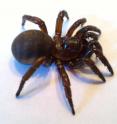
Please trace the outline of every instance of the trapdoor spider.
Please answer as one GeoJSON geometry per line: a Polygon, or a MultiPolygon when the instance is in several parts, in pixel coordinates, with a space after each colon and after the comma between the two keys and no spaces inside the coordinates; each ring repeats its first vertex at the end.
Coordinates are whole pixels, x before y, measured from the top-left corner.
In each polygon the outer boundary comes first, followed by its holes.
{"type": "Polygon", "coordinates": [[[96,66],[94,62],[91,58],[92,54],[94,53],[99,60],[106,66],[112,75],[113,75],[113,70],[111,66],[105,56],[104,56],[102,48],[98,40],[101,33],[101,30],[94,26],[90,25],[84,26],[85,22],[86,24],[86,19],[84,18],[78,20],[72,25],[71,26],[65,36],[61,37],[62,31],[63,19],[65,16],[68,20],[69,18],[67,12],[63,10],[59,12],[56,22],[55,34],[53,38],[51,38],[48,34],[48,32],[45,24],[43,20],[37,17],[32,16],[28,15],[24,15],[23,18],[22,22],[22,26],[24,26],[26,21],[29,21],[38,25],[40,29],[41,30],[28,30],[23,32],[16,37],[13,42],[12,47],[12,52],[15,58],[20,62],[26,64],[32,64],[32,65],[29,69],[24,75],[22,79],[18,90],[16,93],[16,97],[18,97],[25,83],[31,76],[41,64],[46,64],[44,65],[55,63],[55,66],[56,65],[64,87],[65,94],[71,109],[73,115],[75,114],[74,105],[73,106],[72,95],[70,85],[70,81],[68,76],[65,70],[64,66],[68,66],[66,67],[71,68],[77,67],[76,68],[81,64],[85,64],[90,67],[90,68],[101,80],[105,82],[105,79],[103,75],[100,71],[96,66]],[[81,26],[79,30],[77,31],[76,30],[79,26],[81,26]],[[74,35],[75,30],[77,32],[75,33],[74,35]]]}

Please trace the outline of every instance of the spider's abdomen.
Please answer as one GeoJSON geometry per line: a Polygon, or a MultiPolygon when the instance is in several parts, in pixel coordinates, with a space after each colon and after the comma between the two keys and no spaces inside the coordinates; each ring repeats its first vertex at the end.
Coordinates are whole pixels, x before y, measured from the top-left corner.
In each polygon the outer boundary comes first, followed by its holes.
{"type": "Polygon", "coordinates": [[[18,35],[14,40],[12,46],[12,52],[14,56],[19,62],[27,64],[31,64],[38,58],[42,56],[49,56],[51,54],[52,46],[53,46],[52,43],[53,42],[51,38],[51,37],[44,33],[38,30],[30,30],[26,31],[18,35]]]}

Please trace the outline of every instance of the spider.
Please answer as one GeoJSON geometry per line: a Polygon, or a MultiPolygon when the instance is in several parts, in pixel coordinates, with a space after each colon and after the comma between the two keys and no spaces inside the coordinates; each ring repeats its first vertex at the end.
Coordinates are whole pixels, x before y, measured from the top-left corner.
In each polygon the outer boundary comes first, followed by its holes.
{"type": "Polygon", "coordinates": [[[75,111],[72,99],[72,95],[70,85],[70,81],[68,76],[65,70],[65,66],[71,69],[73,68],[77,68],[81,65],[86,65],[104,82],[106,81],[103,75],[100,71],[95,64],[94,60],[91,59],[92,54],[95,54],[98,59],[107,67],[111,74],[112,76],[113,74],[113,70],[111,66],[106,58],[103,53],[103,49],[98,41],[99,37],[101,34],[101,30],[99,29],[95,26],[90,25],[84,26],[85,22],[86,24],[86,19],[82,18],[73,23],[67,32],[65,36],[61,36],[62,32],[62,28],[64,17],[69,20],[69,17],[66,11],[64,10],[63,10],[59,12],[56,22],[55,34],[53,38],[51,38],[48,34],[48,32],[44,21],[40,18],[28,15],[24,15],[22,19],[22,26],[24,26],[26,21],[29,21],[38,25],[40,29],[41,30],[28,30],[23,32],[17,36],[14,40],[12,44],[12,52],[15,58],[20,62],[26,64],[32,64],[32,65],[27,72],[23,76],[18,89],[16,93],[17,98],[20,94],[23,88],[25,83],[31,76],[41,64],[47,65],[51,65],[54,62],[57,67],[57,69],[60,76],[62,80],[62,82],[64,89],[65,95],[71,109],[72,114],[75,115],[75,111]],[[75,30],[79,27],[81,28],[77,31],[75,30]]]}

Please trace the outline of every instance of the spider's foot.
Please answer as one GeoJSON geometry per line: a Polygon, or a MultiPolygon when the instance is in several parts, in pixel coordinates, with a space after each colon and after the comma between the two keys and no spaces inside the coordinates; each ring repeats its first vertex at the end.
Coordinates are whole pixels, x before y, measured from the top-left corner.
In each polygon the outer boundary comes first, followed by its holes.
{"type": "Polygon", "coordinates": [[[112,76],[114,74],[113,70],[111,66],[105,56],[104,55],[102,60],[101,60],[104,65],[107,66],[108,69],[112,76]]]}
{"type": "Polygon", "coordinates": [[[75,115],[75,111],[73,107],[72,110],[72,114],[75,115]]]}
{"type": "Polygon", "coordinates": [[[85,64],[87,64],[95,74],[97,74],[102,81],[105,82],[106,81],[103,75],[100,71],[96,66],[94,62],[90,59],[84,59],[85,64]]]}
{"type": "Polygon", "coordinates": [[[112,76],[114,74],[113,70],[110,64],[106,58],[100,51],[96,50],[94,50],[94,51],[96,55],[105,66],[107,66],[108,69],[112,76]]]}
{"type": "Polygon", "coordinates": [[[21,92],[25,82],[26,81],[22,79],[20,84],[19,88],[16,93],[16,97],[18,97],[20,95],[20,91],[21,92]]]}
{"type": "Polygon", "coordinates": [[[68,20],[69,18],[67,11],[63,10],[61,12],[60,10],[59,16],[63,18],[65,16],[68,20]]]}
{"type": "Polygon", "coordinates": [[[71,97],[67,96],[68,101],[73,115],[75,115],[75,112],[73,102],[71,97]]]}
{"type": "Polygon", "coordinates": [[[19,89],[16,93],[16,97],[19,97],[20,93],[19,89]]]}

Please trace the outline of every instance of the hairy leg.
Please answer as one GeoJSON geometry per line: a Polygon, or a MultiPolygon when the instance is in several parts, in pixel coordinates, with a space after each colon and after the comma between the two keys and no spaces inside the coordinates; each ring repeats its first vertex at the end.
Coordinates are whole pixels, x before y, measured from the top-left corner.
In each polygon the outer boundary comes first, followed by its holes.
{"type": "Polygon", "coordinates": [[[28,15],[24,15],[22,18],[22,26],[24,26],[26,21],[27,21],[27,20],[32,22],[33,23],[37,24],[43,32],[47,33],[48,35],[48,32],[44,21],[41,19],[37,17],[28,15]]]}
{"type": "Polygon", "coordinates": [[[74,31],[79,27],[77,26],[84,25],[82,24],[86,23],[86,19],[84,18],[78,20],[74,23],[73,24],[69,29],[66,35],[66,37],[71,37],[72,36],[74,31]]]}
{"type": "Polygon", "coordinates": [[[34,63],[25,74],[22,79],[19,87],[16,93],[16,97],[18,97],[19,96],[21,91],[23,88],[25,83],[31,76],[41,64],[45,61],[45,57],[43,57],[39,58],[38,61],[37,59],[35,63],[34,61],[34,63]]]}
{"type": "Polygon", "coordinates": [[[67,98],[72,111],[73,116],[75,113],[74,107],[72,99],[72,95],[70,85],[70,81],[64,67],[61,61],[57,60],[56,63],[58,70],[59,73],[61,78],[62,78],[62,80],[65,92],[66,98],[67,98]]]}

